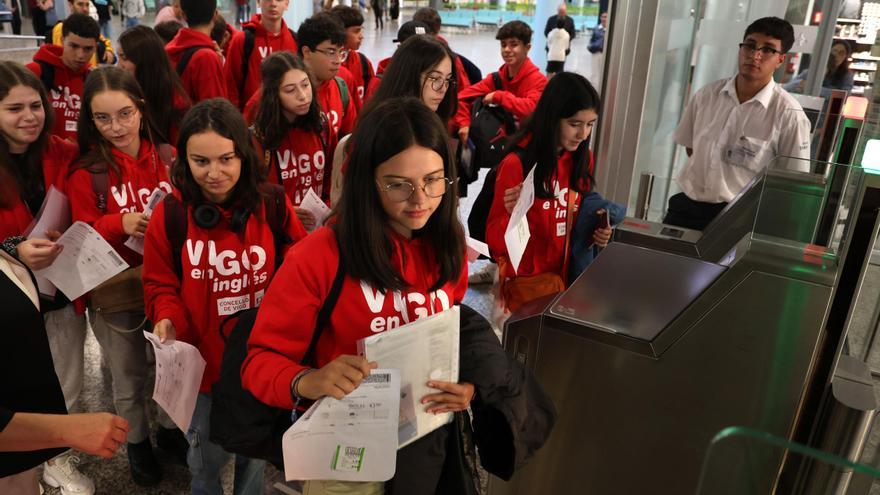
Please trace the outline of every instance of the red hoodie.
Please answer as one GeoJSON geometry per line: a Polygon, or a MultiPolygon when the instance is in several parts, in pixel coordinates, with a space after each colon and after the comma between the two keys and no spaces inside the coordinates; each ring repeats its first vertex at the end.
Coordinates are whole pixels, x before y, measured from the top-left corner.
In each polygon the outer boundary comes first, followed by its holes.
{"type": "Polygon", "coordinates": [[[364,104],[368,101],[377,90],[381,82],[382,76],[387,68],[391,61],[392,57],[389,57],[379,61],[376,71],[376,76],[371,79],[367,87],[366,92],[364,99],[364,104]]]}
{"type": "MultiPolygon", "coordinates": [[[[321,83],[317,91],[318,100],[322,111],[325,115],[330,126],[334,140],[338,141],[338,139],[352,132],[357,116],[357,111],[355,101],[356,96],[352,92],[351,86],[349,86],[349,100],[347,109],[343,109],[343,103],[340,90],[338,83],[335,78],[321,83]]],[[[344,79],[351,78],[351,74],[340,66],[339,77],[344,79]]]]}
{"type": "MultiPolygon", "coordinates": [[[[262,305],[248,343],[249,352],[242,369],[242,385],[266,404],[290,409],[294,406],[290,392],[291,381],[303,367],[298,364],[308,346],[320,307],[329,292],[338,267],[339,250],[334,230],[323,226],[293,247],[286,258],[262,305]]],[[[411,287],[404,295],[398,291],[381,292],[352,277],[345,277],[338,301],[316,348],[316,367],[321,367],[342,354],[355,355],[357,340],[433,314],[460,303],[467,289],[467,263],[463,264],[460,278],[433,292],[427,292],[436,277],[438,266],[433,248],[423,239],[406,239],[391,232],[389,239],[392,245],[391,262],[411,287]]]]}
{"type": "MultiPolygon", "coordinates": [[[[304,196],[310,188],[321,198],[329,201],[329,182],[333,151],[336,143],[328,143],[327,150],[319,134],[298,128],[292,128],[282,140],[280,145],[274,152],[267,163],[268,181],[274,183],[283,185],[287,195],[295,206],[299,206],[304,196]],[[323,187],[326,182],[328,187],[323,187]]],[[[260,156],[266,155],[264,150],[260,156]]]]}
{"type": "Polygon", "coordinates": [[[228,97],[232,103],[242,109],[249,99],[261,86],[261,67],[262,61],[274,52],[286,50],[296,53],[297,49],[297,44],[284,21],[282,21],[281,30],[277,35],[271,33],[264,28],[261,22],[262,14],[255,14],[251,20],[243,25],[241,31],[237,31],[229,43],[224,69],[228,97]],[[254,32],[254,41],[253,50],[248,61],[249,67],[243,93],[239,95],[239,89],[242,83],[244,47],[246,34],[245,30],[251,28],[254,32]]]}
{"type": "MultiPolygon", "coordinates": [[[[219,331],[222,322],[237,311],[259,306],[275,272],[275,244],[270,226],[263,220],[263,216],[251,215],[242,234],[234,233],[228,226],[233,211],[223,211],[223,218],[217,227],[206,229],[199,227],[192,218],[192,206],[187,207],[187,232],[181,252],[174,254],[167,236],[165,221],[165,204],[163,201],[155,210],[145,237],[143,278],[146,313],[153,323],[168,318],[174,324],[177,339],[196,346],[207,363],[199,392],[210,393],[212,384],[218,380],[224,347],[219,331]],[[178,277],[172,259],[180,255],[183,280],[178,277]]],[[[286,231],[295,241],[304,238],[306,233],[288,200],[286,231]]]]}
{"type": "MultiPolygon", "coordinates": [[[[556,195],[555,199],[545,199],[536,196],[534,203],[527,213],[527,217],[531,236],[523,255],[517,273],[509,264],[507,272],[501,275],[508,277],[528,276],[551,272],[564,277],[563,270],[565,242],[568,186],[572,168],[572,154],[566,150],[557,161],[556,176],[552,183],[552,189],[556,195]]],[[[501,256],[508,257],[504,235],[510,220],[510,215],[504,207],[504,191],[522,183],[524,179],[522,163],[516,153],[510,153],[500,162],[495,185],[495,192],[486,227],[486,239],[493,257],[501,256]]],[[[574,223],[580,202],[580,195],[576,193],[573,207],[574,223]]],[[[593,164],[591,155],[589,167],[592,171],[593,164]]]]}
{"type": "Polygon", "coordinates": [[[54,85],[47,93],[55,114],[55,123],[51,133],[73,142],[77,141],[77,122],[79,115],[85,79],[90,67],[86,64],[78,71],[74,71],[66,66],[61,59],[64,47],[47,44],[43,44],[38,50],[31,63],[27,64],[27,68],[36,74],[38,78],[42,78],[42,68],[38,62],[44,62],[54,67],[54,85]]]}
{"type": "Polygon", "coordinates": [[[195,52],[190,59],[181,76],[181,81],[193,104],[206,99],[218,97],[227,98],[226,81],[221,57],[215,50],[214,41],[207,35],[189,28],[182,28],[172,40],[165,47],[173,67],[176,67],[187,48],[194,47],[206,47],[195,52]]]}
{"type": "MultiPolygon", "coordinates": [[[[53,135],[49,139],[47,147],[43,154],[42,165],[44,184],[46,191],[53,185],[60,191],[64,191],[68,168],[69,164],[78,156],[78,146],[53,135]]],[[[27,205],[19,195],[14,197],[11,206],[0,209],[0,242],[7,237],[21,235],[30,224],[33,219],[32,214],[27,205]]],[[[4,193],[8,190],[4,187],[0,192],[4,193]]]]}
{"type": "Polygon", "coordinates": [[[172,188],[166,172],[166,167],[155,148],[149,141],[142,139],[137,159],[132,157],[114,148],[110,151],[121,172],[119,177],[111,170],[108,177],[109,190],[106,195],[106,211],[102,211],[98,206],[98,199],[93,188],[92,173],[86,169],[78,169],[69,177],[67,187],[73,221],[83,221],[91,225],[125,260],[130,266],[135,267],[142,263],[141,255],[123,245],[129,236],[123,230],[122,217],[125,213],[142,212],[151,193],[156,187],[160,187],[167,193],[171,192],[172,188]]]}
{"type": "Polygon", "coordinates": [[[345,62],[341,65],[350,72],[352,76],[352,91],[357,94],[357,99],[358,109],[360,110],[365,97],[366,84],[364,76],[364,64],[366,65],[367,73],[367,79],[372,80],[375,75],[372,64],[368,58],[355,50],[349,50],[349,54],[345,62]]]}
{"type": "Polygon", "coordinates": [[[470,127],[470,119],[471,105],[476,98],[494,92],[493,103],[501,106],[509,111],[519,120],[526,118],[533,112],[547,83],[546,78],[528,57],[517,74],[511,81],[508,76],[507,64],[502,65],[499,70],[502,82],[502,88],[496,88],[491,73],[481,81],[459,92],[459,108],[452,120],[454,128],[470,127]]]}

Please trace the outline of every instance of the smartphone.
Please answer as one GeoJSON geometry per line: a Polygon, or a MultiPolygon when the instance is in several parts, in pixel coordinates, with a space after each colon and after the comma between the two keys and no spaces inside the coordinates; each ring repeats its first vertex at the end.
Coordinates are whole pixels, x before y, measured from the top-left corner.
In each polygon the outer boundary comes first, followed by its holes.
{"type": "Polygon", "coordinates": [[[596,214],[597,215],[596,229],[603,229],[610,228],[610,222],[607,210],[604,210],[596,214]]]}

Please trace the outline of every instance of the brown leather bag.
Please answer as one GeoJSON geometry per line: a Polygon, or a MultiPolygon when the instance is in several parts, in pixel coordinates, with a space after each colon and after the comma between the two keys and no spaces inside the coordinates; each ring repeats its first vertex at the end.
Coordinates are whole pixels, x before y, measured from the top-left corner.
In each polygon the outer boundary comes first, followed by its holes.
{"type": "Polygon", "coordinates": [[[144,309],[144,297],[142,281],[142,265],[127,269],[106,281],[91,291],[89,295],[89,305],[94,311],[105,314],[126,312],[135,313],[142,313],[144,309]]]}

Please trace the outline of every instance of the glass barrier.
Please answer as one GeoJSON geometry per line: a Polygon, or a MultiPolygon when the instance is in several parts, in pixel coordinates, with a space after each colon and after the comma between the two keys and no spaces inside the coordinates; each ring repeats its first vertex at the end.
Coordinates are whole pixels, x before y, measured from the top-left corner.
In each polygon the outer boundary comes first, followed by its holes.
{"type": "Polygon", "coordinates": [[[794,443],[762,431],[743,427],[729,427],[718,433],[711,441],[703,462],[697,491],[697,495],[786,494],[837,495],[849,495],[875,493],[871,488],[880,478],[880,471],[870,466],[849,460],[837,455],[794,443]]]}

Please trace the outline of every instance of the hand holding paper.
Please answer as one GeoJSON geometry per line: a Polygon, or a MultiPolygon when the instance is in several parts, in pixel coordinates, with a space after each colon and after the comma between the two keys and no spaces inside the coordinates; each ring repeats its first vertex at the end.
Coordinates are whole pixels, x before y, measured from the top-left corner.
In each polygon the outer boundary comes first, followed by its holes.
{"type": "Polygon", "coordinates": [[[320,198],[311,187],[309,189],[301,201],[299,208],[309,212],[315,220],[315,226],[310,231],[315,229],[321,226],[331,211],[329,207],[320,198]]]}
{"type": "Polygon", "coordinates": [[[534,202],[535,193],[534,186],[534,173],[535,167],[533,166],[522,183],[522,188],[519,193],[519,198],[513,208],[507,229],[504,236],[509,258],[514,271],[516,272],[531,235],[527,218],[527,214],[534,202]]]}
{"type": "Polygon", "coordinates": [[[145,331],[144,335],[153,346],[156,357],[156,371],[153,398],[168,414],[178,427],[183,431],[187,431],[191,422],[200,386],[206,363],[197,348],[187,343],[180,341],[169,341],[161,343],[158,336],[145,331]]]}

